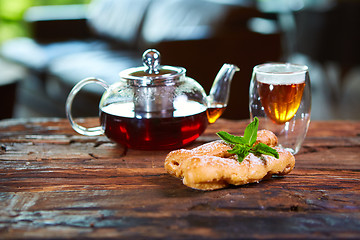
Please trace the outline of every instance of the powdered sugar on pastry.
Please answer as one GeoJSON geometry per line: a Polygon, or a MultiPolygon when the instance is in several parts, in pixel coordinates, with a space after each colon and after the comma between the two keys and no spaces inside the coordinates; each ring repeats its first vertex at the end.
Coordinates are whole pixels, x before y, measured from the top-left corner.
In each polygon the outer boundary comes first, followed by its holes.
{"type": "MultiPolygon", "coordinates": [[[[202,145],[191,150],[182,149],[173,151],[168,154],[165,160],[165,168],[168,173],[182,179],[184,184],[189,187],[202,190],[211,190],[223,188],[229,185],[241,185],[260,181],[273,175],[284,175],[289,173],[295,167],[295,157],[288,151],[281,148],[275,147],[279,154],[279,159],[268,155],[256,156],[251,153],[240,163],[237,160],[237,156],[226,152],[232,147],[220,140],[202,145]]],[[[265,130],[261,130],[257,140],[272,147],[277,144],[277,138],[272,132],[265,130]]]]}

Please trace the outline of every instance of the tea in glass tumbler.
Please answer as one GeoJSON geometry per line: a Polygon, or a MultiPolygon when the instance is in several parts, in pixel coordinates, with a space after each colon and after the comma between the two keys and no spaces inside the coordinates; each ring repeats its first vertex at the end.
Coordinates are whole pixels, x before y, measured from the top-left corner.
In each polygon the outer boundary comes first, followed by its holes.
{"type": "Polygon", "coordinates": [[[258,117],[260,121],[260,128],[271,130],[277,135],[281,146],[288,149],[294,154],[298,152],[306,135],[310,121],[311,103],[311,92],[309,75],[307,66],[287,63],[268,63],[260,65],[254,67],[249,92],[249,107],[251,119],[258,117]]]}

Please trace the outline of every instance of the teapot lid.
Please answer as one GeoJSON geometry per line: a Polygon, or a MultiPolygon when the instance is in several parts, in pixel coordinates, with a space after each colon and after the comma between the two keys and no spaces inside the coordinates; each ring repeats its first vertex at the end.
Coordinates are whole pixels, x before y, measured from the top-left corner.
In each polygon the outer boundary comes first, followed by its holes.
{"type": "Polygon", "coordinates": [[[130,80],[132,84],[144,86],[150,85],[165,84],[172,84],[178,80],[182,80],[185,76],[186,69],[181,67],[176,67],[170,66],[160,65],[160,54],[157,50],[153,49],[149,49],[144,52],[142,56],[143,66],[134,68],[130,68],[123,71],[119,74],[122,79],[130,80]]]}

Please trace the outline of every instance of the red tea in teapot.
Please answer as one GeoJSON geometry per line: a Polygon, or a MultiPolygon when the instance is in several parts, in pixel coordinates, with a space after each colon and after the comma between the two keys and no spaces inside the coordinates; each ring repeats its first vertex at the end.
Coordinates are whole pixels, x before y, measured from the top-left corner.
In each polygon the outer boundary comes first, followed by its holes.
{"type": "Polygon", "coordinates": [[[199,103],[193,101],[189,101],[183,103],[171,113],[172,116],[160,116],[155,115],[147,116],[147,114],[141,115],[136,113],[132,103],[114,103],[101,108],[100,115],[101,124],[107,137],[116,142],[131,148],[146,150],[175,149],[183,146],[193,141],[203,133],[208,124],[208,120],[205,106],[199,103]]]}

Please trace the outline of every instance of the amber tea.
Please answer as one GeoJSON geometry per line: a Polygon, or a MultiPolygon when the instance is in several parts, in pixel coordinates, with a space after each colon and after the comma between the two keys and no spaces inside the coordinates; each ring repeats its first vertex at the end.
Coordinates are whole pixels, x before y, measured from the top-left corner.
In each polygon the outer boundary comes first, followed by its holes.
{"type": "Polygon", "coordinates": [[[285,123],[294,117],[300,105],[302,97],[305,84],[305,78],[303,82],[290,82],[283,84],[275,81],[273,82],[264,82],[258,81],[258,88],[260,99],[266,113],[270,119],[279,124],[285,123]]]}
{"type": "Polygon", "coordinates": [[[226,108],[227,107],[222,104],[216,104],[208,107],[207,112],[206,110],[207,114],[208,122],[211,124],[215,122],[223,113],[226,109],[226,108]]]}

